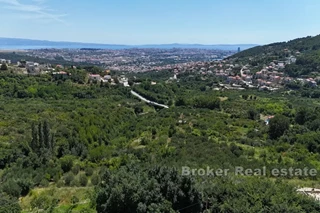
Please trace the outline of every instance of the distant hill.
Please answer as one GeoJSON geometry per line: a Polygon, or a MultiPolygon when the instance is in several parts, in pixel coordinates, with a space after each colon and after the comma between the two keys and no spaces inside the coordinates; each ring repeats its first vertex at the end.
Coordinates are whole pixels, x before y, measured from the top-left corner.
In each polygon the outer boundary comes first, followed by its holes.
{"type": "Polygon", "coordinates": [[[241,50],[244,50],[256,46],[255,44],[237,44],[229,45],[225,44],[217,45],[188,44],[161,44],[157,45],[153,44],[147,45],[129,45],[107,44],[84,43],[74,42],[58,42],[42,40],[21,39],[11,38],[0,38],[0,49],[30,49],[53,48],[76,48],[74,49],[82,48],[105,49],[117,49],[140,48],[157,48],[161,49],[182,48],[186,48],[209,49],[232,50],[234,51],[238,49],[239,46],[241,50]]]}
{"type": "Polygon", "coordinates": [[[310,36],[302,38],[298,38],[287,42],[282,42],[274,43],[262,46],[257,46],[233,55],[229,59],[235,59],[239,61],[249,63],[254,66],[262,66],[274,60],[283,61],[287,60],[289,56],[290,57],[296,57],[296,63],[292,64],[286,66],[285,71],[291,76],[295,77],[303,75],[309,75],[313,73],[317,76],[320,72],[320,35],[316,36],[310,36]]]}

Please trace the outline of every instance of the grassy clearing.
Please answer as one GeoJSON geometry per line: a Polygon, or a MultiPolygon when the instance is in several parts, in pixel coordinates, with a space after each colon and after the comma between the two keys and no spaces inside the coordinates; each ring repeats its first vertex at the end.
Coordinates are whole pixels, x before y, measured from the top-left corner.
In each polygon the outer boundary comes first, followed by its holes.
{"type": "Polygon", "coordinates": [[[47,212],[52,205],[53,207],[56,199],[56,207],[53,209],[53,213],[76,212],[95,212],[91,207],[91,202],[90,198],[94,192],[94,187],[68,187],[58,188],[54,186],[51,186],[47,188],[37,188],[32,190],[26,197],[20,198],[20,205],[23,210],[22,213],[43,212],[47,212]]]}

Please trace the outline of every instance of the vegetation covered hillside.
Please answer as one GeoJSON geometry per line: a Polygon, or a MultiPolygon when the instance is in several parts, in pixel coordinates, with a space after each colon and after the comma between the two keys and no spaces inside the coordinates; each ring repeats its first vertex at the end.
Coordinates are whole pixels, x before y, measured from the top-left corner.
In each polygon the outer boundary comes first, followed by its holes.
{"type": "Polygon", "coordinates": [[[287,65],[285,71],[289,76],[296,77],[303,75],[309,75],[313,73],[319,74],[320,68],[320,35],[314,37],[310,36],[296,39],[286,42],[280,42],[262,46],[258,46],[241,52],[234,55],[229,58],[231,59],[235,59],[241,62],[247,62],[255,66],[260,66],[267,65],[273,61],[286,61],[293,57],[296,59],[291,64],[287,65]]]}
{"type": "Polygon", "coordinates": [[[156,74],[150,81],[150,73],[135,74],[130,88],[117,85],[113,86],[96,83],[80,82],[72,79],[55,81],[50,75],[34,76],[23,76],[4,71],[0,75],[0,212],[116,212],[259,212],[320,212],[320,205],[311,198],[296,192],[298,186],[318,187],[319,174],[314,176],[283,174],[277,177],[270,173],[270,168],[306,168],[320,170],[320,131],[319,100],[294,94],[261,92],[254,90],[232,91],[216,91],[212,89],[218,80],[214,78],[202,78],[194,73],[191,77],[187,73],[177,81],[166,82],[167,72],[156,74]],[[229,169],[231,173],[222,177],[194,175],[182,175],[182,167],[198,168],[229,169]],[[233,174],[237,166],[248,168],[268,168],[266,174],[257,176],[233,174]],[[169,109],[157,108],[142,102],[130,94],[131,89],[152,100],[169,105],[169,109]],[[266,117],[275,116],[266,126],[266,117]]]}

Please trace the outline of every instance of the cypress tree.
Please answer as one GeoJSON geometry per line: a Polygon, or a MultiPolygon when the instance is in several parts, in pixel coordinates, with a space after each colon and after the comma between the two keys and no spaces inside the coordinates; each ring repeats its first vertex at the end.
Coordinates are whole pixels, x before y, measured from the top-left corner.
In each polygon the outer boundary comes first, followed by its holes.
{"type": "Polygon", "coordinates": [[[48,122],[45,120],[43,124],[43,139],[45,148],[49,149],[51,148],[50,145],[50,128],[48,122]]]}
{"type": "Polygon", "coordinates": [[[30,145],[32,150],[34,151],[32,152],[37,152],[39,147],[38,132],[36,125],[33,122],[32,127],[32,140],[30,145]]]}
{"type": "Polygon", "coordinates": [[[40,150],[42,148],[44,148],[44,139],[43,132],[42,123],[40,122],[38,126],[38,130],[39,140],[39,146],[40,150]]]}

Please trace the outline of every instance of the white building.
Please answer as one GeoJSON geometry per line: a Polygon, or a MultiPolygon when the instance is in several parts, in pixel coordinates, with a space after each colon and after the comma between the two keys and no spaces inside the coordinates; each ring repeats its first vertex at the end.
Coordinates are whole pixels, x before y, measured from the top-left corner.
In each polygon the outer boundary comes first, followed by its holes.
{"type": "Polygon", "coordinates": [[[89,79],[93,81],[101,81],[101,76],[97,74],[89,74],[89,79]]]}

